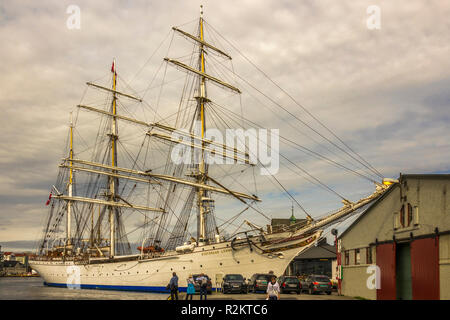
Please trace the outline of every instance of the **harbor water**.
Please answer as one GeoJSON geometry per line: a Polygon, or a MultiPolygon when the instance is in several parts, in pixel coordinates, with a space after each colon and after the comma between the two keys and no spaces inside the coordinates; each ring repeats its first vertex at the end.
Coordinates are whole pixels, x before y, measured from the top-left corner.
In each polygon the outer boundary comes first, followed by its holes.
{"type": "Polygon", "coordinates": [[[39,277],[0,277],[0,300],[37,300],[41,299],[52,300],[56,299],[61,300],[69,300],[73,299],[82,300],[160,300],[166,300],[169,294],[164,294],[140,292],[117,291],[103,290],[75,289],[48,287],[43,284],[43,279],[39,277]]]}

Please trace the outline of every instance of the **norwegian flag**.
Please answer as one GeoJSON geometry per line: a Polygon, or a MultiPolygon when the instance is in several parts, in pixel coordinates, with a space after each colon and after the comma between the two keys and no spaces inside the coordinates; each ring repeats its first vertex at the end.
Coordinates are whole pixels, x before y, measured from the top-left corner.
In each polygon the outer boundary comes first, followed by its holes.
{"type": "Polygon", "coordinates": [[[49,197],[46,203],[46,205],[47,207],[50,203],[52,197],[52,193],[50,193],[49,197]]]}
{"type": "Polygon", "coordinates": [[[115,61],[113,61],[111,69],[111,72],[114,73],[115,72],[114,68],[115,70],[115,61]]]}

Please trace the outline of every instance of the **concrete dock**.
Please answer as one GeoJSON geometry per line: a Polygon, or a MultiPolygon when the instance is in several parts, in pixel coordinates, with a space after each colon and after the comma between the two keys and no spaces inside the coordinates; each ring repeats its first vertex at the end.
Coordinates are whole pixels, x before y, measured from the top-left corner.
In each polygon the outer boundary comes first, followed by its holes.
{"type": "MultiPolygon", "coordinates": [[[[306,293],[298,294],[293,293],[289,294],[280,294],[280,300],[356,300],[352,297],[343,296],[339,296],[335,291],[331,295],[321,294],[317,294],[311,295],[306,293]]],[[[212,300],[266,300],[266,294],[262,293],[235,294],[224,294],[220,292],[213,292],[212,294],[207,296],[207,299],[212,300]]],[[[182,300],[186,298],[186,293],[182,292],[184,293],[179,293],[179,299],[182,300]]],[[[200,295],[198,294],[193,295],[193,300],[200,300],[200,295]]]]}

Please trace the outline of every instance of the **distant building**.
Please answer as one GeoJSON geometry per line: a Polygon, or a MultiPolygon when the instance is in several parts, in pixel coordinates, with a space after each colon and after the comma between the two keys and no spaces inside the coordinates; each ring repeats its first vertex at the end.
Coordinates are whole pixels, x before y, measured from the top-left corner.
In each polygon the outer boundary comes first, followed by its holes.
{"type": "MultiPolygon", "coordinates": [[[[336,269],[336,247],[326,243],[326,238],[320,240],[316,246],[311,247],[295,257],[288,267],[285,272],[286,275],[298,275],[321,274],[334,278],[336,269]]],[[[291,216],[289,219],[277,218],[271,220],[271,227],[273,232],[281,231],[288,226],[295,224],[299,227],[307,223],[307,219],[298,219],[294,217],[293,208],[291,216]]]]}
{"type": "Polygon", "coordinates": [[[29,258],[27,254],[25,253],[15,253],[15,261],[17,261],[24,265],[27,269],[28,271],[29,266],[28,262],[29,258]]]}
{"type": "Polygon", "coordinates": [[[23,274],[27,273],[27,268],[22,264],[18,261],[4,261],[0,264],[2,264],[2,273],[5,275],[16,275],[23,274]]]}
{"type": "Polygon", "coordinates": [[[271,225],[270,225],[273,232],[276,232],[281,231],[286,227],[290,225],[296,224],[299,226],[303,225],[301,224],[306,224],[307,220],[305,219],[297,219],[294,215],[293,210],[292,208],[292,213],[290,218],[287,219],[283,218],[277,218],[271,219],[271,225]]]}
{"type": "Polygon", "coordinates": [[[30,272],[32,271],[29,265],[29,254],[25,253],[2,252],[0,256],[2,257],[0,265],[1,273],[5,274],[6,271],[8,271],[8,274],[14,274],[18,269],[19,273],[30,272]]]}
{"type": "Polygon", "coordinates": [[[3,253],[4,259],[4,261],[15,261],[15,254],[12,252],[5,252],[3,253]]]}
{"type": "Polygon", "coordinates": [[[342,294],[380,300],[391,299],[450,299],[450,174],[408,174],[400,175],[399,182],[395,184],[354,221],[352,225],[339,236],[339,245],[342,264],[342,294]],[[378,284],[376,278],[377,274],[379,278],[378,284]]]}
{"type": "Polygon", "coordinates": [[[325,275],[331,278],[335,279],[336,261],[336,247],[327,243],[325,238],[322,238],[316,245],[309,248],[301,253],[293,259],[286,272],[290,275],[305,275],[316,274],[325,275]]]}

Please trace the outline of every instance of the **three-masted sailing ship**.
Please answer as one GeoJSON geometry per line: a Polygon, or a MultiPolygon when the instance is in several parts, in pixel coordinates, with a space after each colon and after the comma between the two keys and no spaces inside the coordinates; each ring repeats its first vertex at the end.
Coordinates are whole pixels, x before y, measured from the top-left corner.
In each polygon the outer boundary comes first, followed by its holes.
{"type": "MultiPolygon", "coordinates": [[[[179,121],[173,126],[160,122],[148,122],[134,117],[123,108],[122,99],[140,104],[142,99],[117,87],[117,65],[113,63],[111,71],[111,87],[90,82],[86,85],[103,92],[107,97],[104,108],[82,104],[78,105],[78,111],[96,115],[99,120],[98,132],[91,157],[83,159],[76,156],[76,149],[75,124],[71,117],[69,131],[68,152],[62,160],[57,183],[53,186],[49,202],[49,214],[37,257],[30,264],[42,277],[47,285],[52,286],[164,292],[173,271],[183,280],[192,274],[204,273],[213,279],[223,274],[241,274],[249,279],[254,273],[267,273],[270,269],[277,275],[283,274],[294,257],[316,243],[321,237],[324,229],[349,216],[381,196],[390,187],[381,181],[371,195],[356,202],[344,201],[343,207],[320,219],[310,217],[277,230],[260,226],[245,220],[247,230],[224,237],[215,221],[215,193],[245,204],[248,211],[259,211],[255,204],[262,200],[256,195],[234,190],[210,175],[210,166],[205,160],[212,145],[224,151],[223,156],[248,165],[249,154],[205,138],[206,124],[206,111],[211,101],[207,94],[207,84],[213,84],[240,95],[240,89],[207,73],[206,56],[212,54],[231,59],[227,53],[205,40],[204,33],[204,19],[202,15],[198,21],[198,34],[194,35],[175,27],[174,31],[193,43],[197,51],[191,65],[169,58],[164,59],[167,63],[189,74],[195,95],[189,98],[195,103],[188,130],[181,130],[179,121]],[[139,161],[122,146],[119,131],[126,124],[145,132],[144,139],[156,139],[166,143],[171,151],[175,142],[171,137],[173,133],[193,139],[187,147],[199,153],[199,162],[189,165],[171,163],[170,157],[166,155],[167,163],[162,173],[155,172],[141,157],[139,161]],[[128,239],[124,221],[127,212],[144,215],[145,220],[140,227],[145,228],[145,236],[134,254],[128,239]],[[196,232],[195,237],[188,231],[190,216],[196,214],[196,232]],[[122,153],[126,152],[128,161],[119,161],[122,153]],[[183,198],[175,195],[180,189],[184,192],[183,198]]],[[[180,280],[180,289],[185,290],[180,280]]]]}

